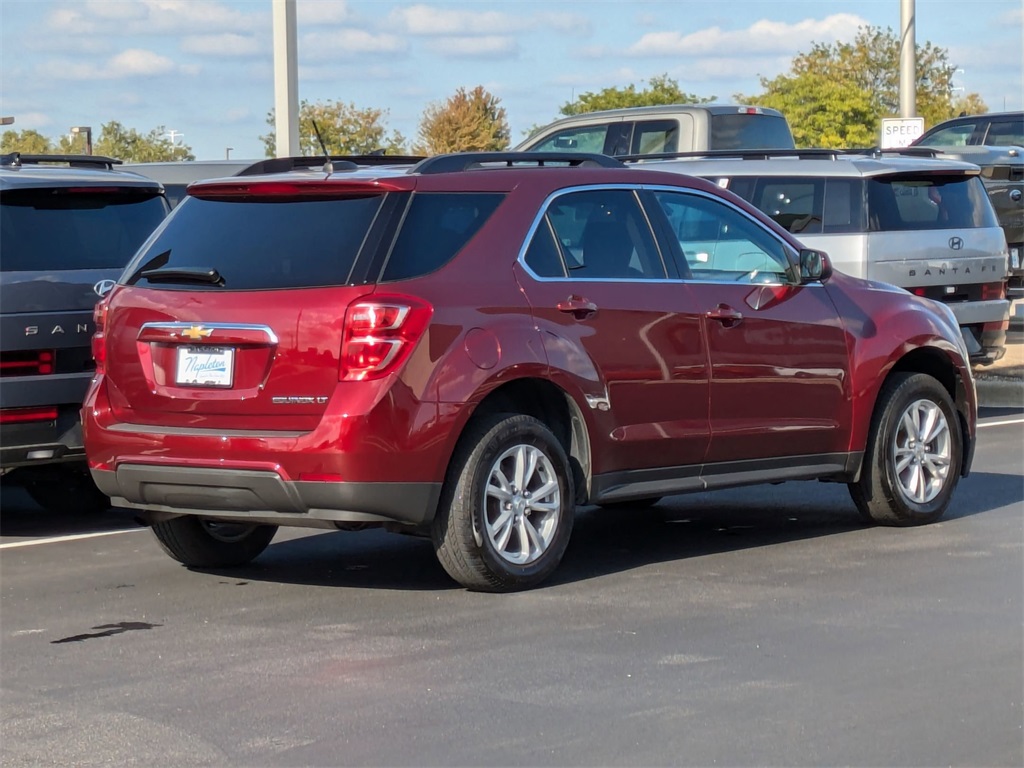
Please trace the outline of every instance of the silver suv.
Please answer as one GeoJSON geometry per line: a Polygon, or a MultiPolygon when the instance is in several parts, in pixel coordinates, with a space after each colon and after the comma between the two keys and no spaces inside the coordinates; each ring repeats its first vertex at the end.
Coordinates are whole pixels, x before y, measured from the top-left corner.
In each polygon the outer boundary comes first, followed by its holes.
{"type": "MultiPolygon", "coordinates": [[[[1007,244],[980,176],[980,169],[975,164],[936,158],[931,150],[905,150],[901,152],[846,152],[835,150],[795,150],[791,151],[706,153],[668,160],[633,159],[648,168],[703,177],[733,192],[765,213],[810,248],[828,251],[835,268],[854,276],[896,285],[910,292],[948,304],[958,321],[975,365],[987,365],[1003,357],[1009,310],[1006,294],[1007,244]]],[[[694,262],[712,262],[723,256],[728,240],[710,221],[673,221],[680,244],[694,262]]]]}
{"type": "Polygon", "coordinates": [[[585,113],[560,119],[536,131],[515,149],[521,151],[601,153],[612,156],[635,155],[653,155],[688,151],[791,148],[795,146],[790,128],[783,114],[773,109],[744,105],[667,105],[628,108],[585,113]]]}

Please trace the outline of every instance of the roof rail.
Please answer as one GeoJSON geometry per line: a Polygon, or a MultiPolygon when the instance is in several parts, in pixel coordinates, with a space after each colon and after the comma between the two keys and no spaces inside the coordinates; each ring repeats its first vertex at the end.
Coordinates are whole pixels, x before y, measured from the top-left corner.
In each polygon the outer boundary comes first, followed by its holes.
{"type": "Polygon", "coordinates": [[[877,146],[867,148],[858,148],[845,150],[845,154],[858,155],[864,155],[874,157],[880,157],[884,155],[897,155],[915,157],[936,158],[942,154],[940,150],[931,147],[921,146],[915,146],[884,148],[877,146]]]}
{"type": "Polygon", "coordinates": [[[48,154],[24,154],[17,151],[0,156],[0,166],[18,167],[25,165],[52,164],[63,163],[72,167],[89,168],[99,166],[111,171],[114,165],[122,164],[122,160],[96,155],[48,154]]]}
{"type": "Polygon", "coordinates": [[[437,174],[479,169],[490,166],[505,167],[520,167],[526,164],[532,164],[538,167],[555,166],[620,168],[624,165],[617,159],[606,155],[590,153],[518,152],[504,151],[494,152],[467,152],[439,155],[424,160],[410,169],[408,173],[427,174],[437,174]]]}
{"type": "Polygon", "coordinates": [[[334,171],[352,171],[361,166],[410,165],[423,161],[423,156],[372,154],[364,155],[331,155],[329,158],[325,156],[300,156],[275,158],[259,161],[237,173],[238,176],[245,176],[281,173],[303,168],[313,168],[324,165],[330,160],[334,171]]]}
{"type": "Polygon", "coordinates": [[[626,162],[635,162],[649,160],[693,158],[731,158],[747,160],[762,160],[780,157],[792,157],[806,159],[836,159],[847,152],[847,150],[822,148],[809,148],[799,149],[779,148],[777,149],[750,149],[694,151],[621,156],[617,158],[626,162]]]}

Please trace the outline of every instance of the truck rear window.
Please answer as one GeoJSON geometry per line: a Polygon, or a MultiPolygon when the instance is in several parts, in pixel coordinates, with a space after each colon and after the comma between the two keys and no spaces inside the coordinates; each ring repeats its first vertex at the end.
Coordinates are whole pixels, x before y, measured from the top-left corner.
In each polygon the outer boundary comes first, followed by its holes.
{"type": "Polygon", "coordinates": [[[785,148],[794,148],[794,141],[788,124],[784,117],[764,114],[729,113],[711,115],[711,132],[709,149],[718,150],[785,148]]]}
{"type": "Polygon", "coordinates": [[[121,190],[106,192],[78,189],[6,189],[0,201],[0,270],[5,272],[24,271],[56,271],[122,268],[166,215],[166,204],[157,190],[121,190]]]}
{"type": "Polygon", "coordinates": [[[160,233],[126,270],[126,282],[164,288],[254,290],[341,285],[347,282],[360,249],[385,195],[378,194],[338,199],[261,200],[257,198],[237,199],[186,199],[175,210],[160,233]],[[177,285],[173,279],[148,280],[142,273],[149,271],[212,270],[218,272],[222,282],[205,285],[186,280],[177,285]]]}

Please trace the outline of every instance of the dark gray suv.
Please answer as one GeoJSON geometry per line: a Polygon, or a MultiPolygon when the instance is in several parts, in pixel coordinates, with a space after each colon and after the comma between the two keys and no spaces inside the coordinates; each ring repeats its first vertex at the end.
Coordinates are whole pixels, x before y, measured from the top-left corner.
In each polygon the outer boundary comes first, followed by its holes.
{"type": "Polygon", "coordinates": [[[86,473],[79,410],[94,369],[91,348],[94,303],[113,285],[126,263],[169,211],[161,184],[138,175],[113,169],[119,161],[95,156],[25,155],[14,153],[0,157],[0,473],[22,483],[39,505],[49,509],[83,509],[109,506],[86,473]]]}

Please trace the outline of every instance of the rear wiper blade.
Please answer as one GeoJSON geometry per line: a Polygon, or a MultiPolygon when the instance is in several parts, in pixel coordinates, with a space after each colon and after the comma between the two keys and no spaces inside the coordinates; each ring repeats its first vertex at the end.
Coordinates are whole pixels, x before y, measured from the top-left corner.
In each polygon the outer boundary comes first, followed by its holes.
{"type": "Polygon", "coordinates": [[[187,282],[206,283],[223,286],[225,282],[223,278],[215,268],[187,267],[165,267],[161,268],[143,270],[138,275],[151,282],[187,282]]]}

